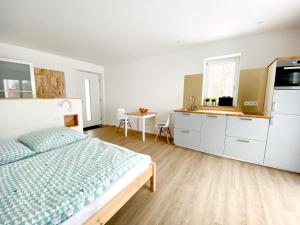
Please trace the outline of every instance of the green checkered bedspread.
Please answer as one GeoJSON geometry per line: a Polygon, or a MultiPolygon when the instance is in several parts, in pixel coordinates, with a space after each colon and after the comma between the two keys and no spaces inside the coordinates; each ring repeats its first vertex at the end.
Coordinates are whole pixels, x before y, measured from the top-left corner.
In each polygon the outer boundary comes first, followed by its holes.
{"type": "Polygon", "coordinates": [[[70,217],[95,199],[103,194],[111,185],[115,181],[129,169],[148,156],[130,151],[101,141],[98,139],[92,139],[88,138],[70,145],[43,153],[12,163],[0,166],[0,224],[58,224],[70,217]]]}

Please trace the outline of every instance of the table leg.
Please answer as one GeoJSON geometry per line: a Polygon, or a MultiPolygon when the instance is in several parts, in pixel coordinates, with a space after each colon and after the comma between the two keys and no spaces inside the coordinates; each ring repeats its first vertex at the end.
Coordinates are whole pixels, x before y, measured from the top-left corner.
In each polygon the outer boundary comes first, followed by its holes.
{"type": "Polygon", "coordinates": [[[145,141],[145,118],[142,118],[142,140],[145,141]]]}
{"type": "Polygon", "coordinates": [[[128,119],[126,115],[125,117],[125,137],[127,137],[128,121],[128,119]]]}

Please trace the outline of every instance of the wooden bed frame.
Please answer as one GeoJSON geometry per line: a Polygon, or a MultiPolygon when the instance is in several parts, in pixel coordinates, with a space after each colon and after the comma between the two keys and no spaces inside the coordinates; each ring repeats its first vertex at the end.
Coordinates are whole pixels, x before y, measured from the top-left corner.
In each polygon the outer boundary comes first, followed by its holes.
{"type": "MultiPolygon", "coordinates": [[[[78,117],[78,126],[72,128],[83,133],[82,124],[82,104],[80,99],[65,99],[71,102],[72,108],[72,112],[61,104],[62,99],[16,99],[12,100],[2,99],[0,102],[0,125],[6,128],[4,129],[0,129],[0,138],[15,138],[29,132],[45,128],[60,126],[64,126],[64,116],[72,114],[72,115],[76,114],[78,117]],[[24,120],[24,114],[26,114],[26,120],[24,120]],[[18,110],[16,110],[16,105],[18,106],[18,110]]],[[[85,222],[85,225],[103,225],[150,179],[150,191],[154,192],[156,188],[156,165],[153,161],[144,172],[143,172],[125,188],[119,193],[109,202],[85,222]]]]}
{"type": "Polygon", "coordinates": [[[131,198],[149,179],[150,181],[150,191],[153,192],[156,190],[156,163],[152,162],[147,169],[134,180],[124,189],[119,193],[108,203],[90,218],[85,222],[85,225],[103,225],[131,198]]]}

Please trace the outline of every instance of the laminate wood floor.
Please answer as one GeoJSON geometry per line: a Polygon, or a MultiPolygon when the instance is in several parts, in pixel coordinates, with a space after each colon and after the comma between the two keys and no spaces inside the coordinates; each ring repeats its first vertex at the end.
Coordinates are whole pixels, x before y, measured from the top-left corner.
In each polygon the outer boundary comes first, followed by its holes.
{"type": "Polygon", "coordinates": [[[103,140],[126,147],[135,151],[150,155],[157,164],[157,191],[153,193],[146,187],[141,188],[133,198],[123,206],[115,216],[109,221],[108,225],[206,225],[267,225],[279,225],[300,224],[300,175],[279,170],[215,156],[167,144],[165,140],[154,142],[155,136],[147,133],[145,142],[141,142],[141,134],[130,130],[126,139],[124,135],[124,131],[113,127],[104,127],[86,132],[91,137],[98,137],[103,140]]]}

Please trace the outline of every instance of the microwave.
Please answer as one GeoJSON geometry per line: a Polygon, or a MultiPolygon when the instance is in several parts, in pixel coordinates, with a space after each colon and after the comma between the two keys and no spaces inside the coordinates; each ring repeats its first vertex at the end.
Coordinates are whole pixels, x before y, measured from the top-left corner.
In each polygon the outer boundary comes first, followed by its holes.
{"type": "Polygon", "coordinates": [[[300,89],[300,58],[298,59],[290,59],[278,61],[277,63],[274,88],[283,90],[286,89],[300,89]]]}

